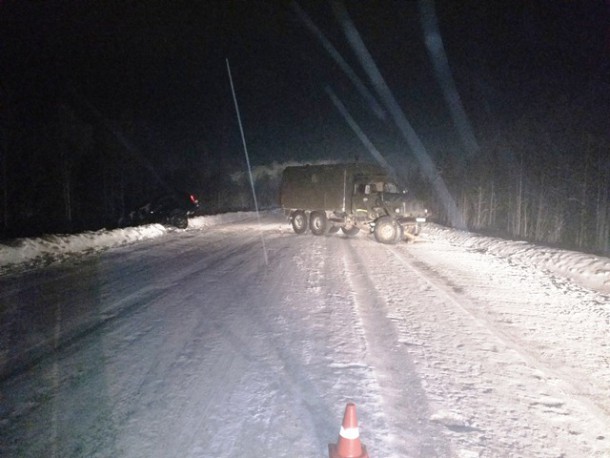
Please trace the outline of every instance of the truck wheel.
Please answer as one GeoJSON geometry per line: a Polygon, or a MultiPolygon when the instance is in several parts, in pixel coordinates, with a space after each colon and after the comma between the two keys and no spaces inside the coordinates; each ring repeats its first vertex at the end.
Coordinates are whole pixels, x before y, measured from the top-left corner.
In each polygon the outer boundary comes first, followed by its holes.
{"type": "Polygon", "coordinates": [[[359,231],[360,229],[356,226],[355,226],[345,227],[345,226],[341,228],[341,229],[344,234],[348,236],[352,236],[356,235],[359,231]]]}
{"type": "Polygon", "coordinates": [[[381,243],[388,244],[393,244],[398,242],[402,235],[400,230],[400,226],[389,216],[382,216],[376,221],[375,225],[374,234],[377,241],[381,243]]]}
{"type": "Polygon", "coordinates": [[[293,229],[296,234],[300,234],[304,233],[307,229],[307,216],[303,210],[297,210],[291,213],[291,222],[293,229]]]}
{"type": "Polygon", "coordinates": [[[323,211],[313,211],[310,215],[310,226],[311,232],[315,235],[324,235],[327,231],[327,227],[328,227],[326,215],[323,211]]]}
{"type": "Polygon", "coordinates": [[[395,243],[399,243],[400,242],[404,239],[405,235],[404,233],[404,229],[400,224],[396,224],[397,230],[395,241],[395,243]]]}

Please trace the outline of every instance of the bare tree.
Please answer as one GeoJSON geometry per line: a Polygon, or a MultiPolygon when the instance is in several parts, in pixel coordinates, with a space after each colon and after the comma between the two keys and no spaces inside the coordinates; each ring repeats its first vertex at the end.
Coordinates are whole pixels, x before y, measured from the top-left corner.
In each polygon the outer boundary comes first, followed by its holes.
{"type": "Polygon", "coordinates": [[[83,121],[77,116],[72,108],[62,103],[58,108],[59,148],[59,160],[62,197],[64,209],[64,217],[68,229],[72,230],[74,225],[73,178],[73,170],[76,162],[90,150],[92,144],[93,130],[91,126],[83,121]]]}

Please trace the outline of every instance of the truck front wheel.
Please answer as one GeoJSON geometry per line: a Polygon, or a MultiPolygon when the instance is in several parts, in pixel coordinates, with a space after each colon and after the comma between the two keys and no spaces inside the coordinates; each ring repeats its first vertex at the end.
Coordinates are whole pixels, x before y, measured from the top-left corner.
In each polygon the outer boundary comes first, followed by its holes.
{"type": "Polygon", "coordinates": [[[307,216],[303,210],[297,210],[291,213],[291,222],[293,229],[296,234],[301,234],[305,232],[307,228],[307,216]]]}
{"type": "Polygon", "coordinates": [[[388,244],[393,244],[398,242],[402,236],[401,229],[397,222],[388,216],[382,216],[376,221],[375,225],[374,234],[377,241],[381,243],[388,244]]]}
{"type": "Polygon", "coordinates": [[[327,218],[325,213],[321,211],[313,211],[310,215],[310,226],[311,232],[315,235],[324,235],[327,231],[328,225],[327,218]]]}

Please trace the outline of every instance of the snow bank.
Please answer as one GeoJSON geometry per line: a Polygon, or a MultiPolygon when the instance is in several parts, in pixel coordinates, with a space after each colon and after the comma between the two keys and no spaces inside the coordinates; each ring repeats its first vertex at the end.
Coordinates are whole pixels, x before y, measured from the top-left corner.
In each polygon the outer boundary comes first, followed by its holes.
{"type": "Polygon", "coordinates": [[[425,230],[427,234],[441,238],[452,244],[491,254],[499,257],[506,258],[518,265],[534,266],[551,272],[558,276],[567,278],[583,287],[601,292],[605,294],[610,294],[610,258],[577,252],[546,247],[523,241],[514,241],[484,236],[469,232],[455,230],[432,224],[428,224],[425,230]]]}
{"type": "MultiPolygon", "coordinates": [[[[71,255],[82,253],[94,252],[143,240],[155,238],[177,229],[169,228],[159,224],[141,226],[107,230],[90,231],[75,235],[60,234],[29,238],[18,238],[8,242],[0,243],[0,268],[19,265],[61,260],[71,255]]],[[[238,212],[197,217],[189,219],[189,230],[198,230],[206,227],[238,221],[250,217],[254,213],[246,212],[238,212]]]]}
{"type": "MultiPolygon", "coordinates": [[[[498,256],[520,265],[535,266],[571,280],[586,288],[610,295],[610,258],[576,252],[545,247],[522,241],[513,241],[483,236],[473,233],[451,229],[428,223],[425,228],[423,237],[456,245],[498,256]]],[[[41,237],[16,239],[6,243],[0,243],[0,269],[5,270],[19,265],[45,263],[64,259],[75,254],[94,252],[143,240],[159,237],[175,229],[156,224],[111,230],[102,230],[73,235],[46,235],[41,237]]],[[[190,218],[188,230],[200,230],[207,227],[240,221],[254,216],[255,212],[235,212],[190,218]]]]}
{"type": "Polygon", "coordinates": [[[234,212],[232,213],[228,213],[213,215],[191,218],[189,221],[189,229],[198,229],[211,226],[232,223],[256,216],[256,212],[234,212]]]}

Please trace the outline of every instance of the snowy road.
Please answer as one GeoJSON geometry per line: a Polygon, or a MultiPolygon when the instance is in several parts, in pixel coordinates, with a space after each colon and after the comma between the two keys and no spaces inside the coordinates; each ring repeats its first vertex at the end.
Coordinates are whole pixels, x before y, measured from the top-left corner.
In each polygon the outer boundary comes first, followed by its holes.
{"type": "Polygon", "coordinates": [[[293,234],[282,216],[267,213],[261,223],[269,261],[266,266],[256,218],[197,230],[170,232],[164,236],[40,269],[0,276],[1,323],[0,456],[244,457],[327,457],[327,444],[336,442],[346,401],[357,404],[361,437],[372,457],[610,457],[610,298],[531,267],[450,243],[440,231],[432,231],[418,243],[384,247],[365,234],[349,239],[337,234],[326,237],[293,234]]]}

